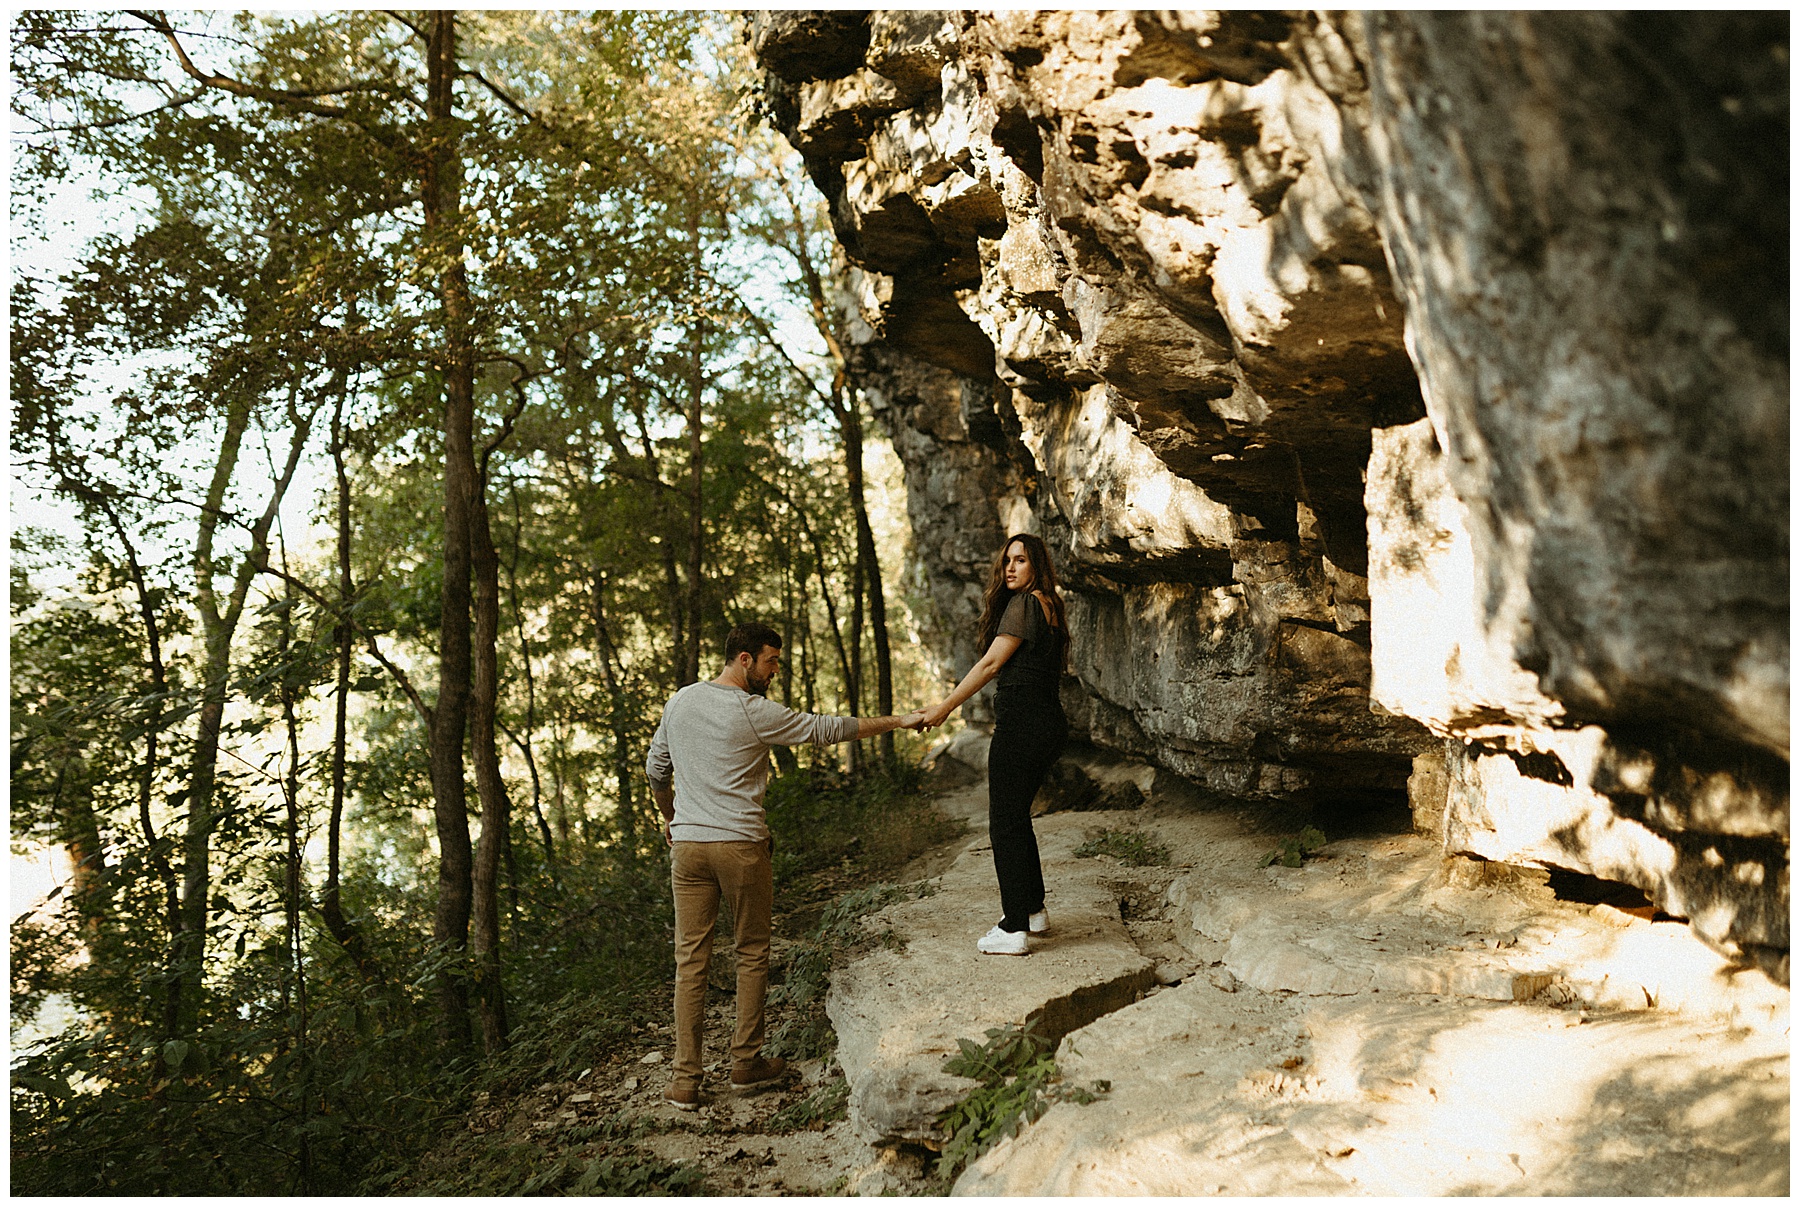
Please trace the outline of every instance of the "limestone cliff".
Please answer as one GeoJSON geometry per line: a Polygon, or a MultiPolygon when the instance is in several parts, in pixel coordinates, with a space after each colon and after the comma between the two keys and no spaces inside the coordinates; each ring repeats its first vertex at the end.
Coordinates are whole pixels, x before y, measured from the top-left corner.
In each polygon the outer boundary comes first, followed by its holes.
{"type": "Polygon", "coordinates": [[[848,257],[844,304],[858,319],[857,377],[905,462],[917,569],[936,608],[935,651],[948,675],[966,667],[986,568],[1009,530],[1044,534],[1068,580],[1074,658],[1064,700],[1089,741],[1149,758],[1220,795],[1339,808],[1402,798],[1451,851],[1573,869],[1639,885],[1716,947],[1787,978],[1787,21],[1780,14],[1158,12],[773,12],[750,19],[770,115],[805,158],[848,257]]]}

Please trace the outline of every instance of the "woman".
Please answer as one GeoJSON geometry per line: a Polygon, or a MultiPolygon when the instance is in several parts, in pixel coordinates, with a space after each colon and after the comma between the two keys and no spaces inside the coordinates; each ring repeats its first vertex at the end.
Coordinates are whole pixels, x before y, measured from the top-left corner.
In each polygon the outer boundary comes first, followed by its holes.
{"type": "Polygon", "coordinates": [[[1028,933],[1042,934],[1048,929],[1040,858],[1030,815],[1031,802],[1067,740],[1068,725],[1059,699],[1059,682],[1067,662],[1068,637],[1065,615],[1048,552],[1041,538],[1024,534],[1009,537],[991,575],[979,630],[984,653],[948,698],[925,711],[925,728],[935,727],[990,681],[999,678],[994,703],[996,725],[989,752],[990,834],[1004,917],[976,944],[986,954],[1028,955],[1028,933]]]}

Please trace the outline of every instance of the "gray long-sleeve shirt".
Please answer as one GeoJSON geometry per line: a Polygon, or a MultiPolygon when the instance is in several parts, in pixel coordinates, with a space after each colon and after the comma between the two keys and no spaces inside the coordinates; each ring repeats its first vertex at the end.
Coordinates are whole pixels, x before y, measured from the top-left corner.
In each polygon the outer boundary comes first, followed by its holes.
{"type": "Polygon", "coordinates": [[[762,803],[767,781],[769,748],[776,745],[833,744],[856,738],[858,718],[799,713],[757,694],[703,680],[684,687],[669,700],[651,742],[645,769],[652,785],[660,790],[674,784],[675,814],[670,833],[674,841],[761,841],[769,836],[762,803]]]}

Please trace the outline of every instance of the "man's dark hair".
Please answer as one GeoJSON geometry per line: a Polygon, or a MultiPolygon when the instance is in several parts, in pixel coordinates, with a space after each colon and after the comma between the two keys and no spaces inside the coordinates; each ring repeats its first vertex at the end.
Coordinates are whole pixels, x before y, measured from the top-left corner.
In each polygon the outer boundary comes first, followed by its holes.
{"type": "Polygon", "coordinates": [[[753,659],[759,656],[764,647],[781,648],[783,643],[780,635],[770,626],[757,622],[750,622],[734,626],[727,635],[724,654],[726,664],[732,663],[739,653],[748,653],[753,659]]]}

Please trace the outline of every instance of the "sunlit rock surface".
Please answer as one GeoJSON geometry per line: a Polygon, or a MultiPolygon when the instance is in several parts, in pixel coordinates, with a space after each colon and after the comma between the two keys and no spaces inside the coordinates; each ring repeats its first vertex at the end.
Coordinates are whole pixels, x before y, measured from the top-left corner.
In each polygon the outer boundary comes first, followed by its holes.
{"type": "Polygon", "coordinates": [[[928,635],[947,678],[967,667],[986,568],[1007,531],[1044,534],[1068,580],[1074,651],[1064,702],[1093,743],[1147,757],[1221,794],[1337,807],[1406,801],[1452,851],[1585,871],[1638,885],[1722,951],[1787,977],[1787,21],[1777,14],[1078,12],[756,13],[748,31],[765,67],[767,111],[805,157],[851,265],[843,295],[861,333],[857,377],[906,464],[917,585],[937,610],[928,635]]]}

